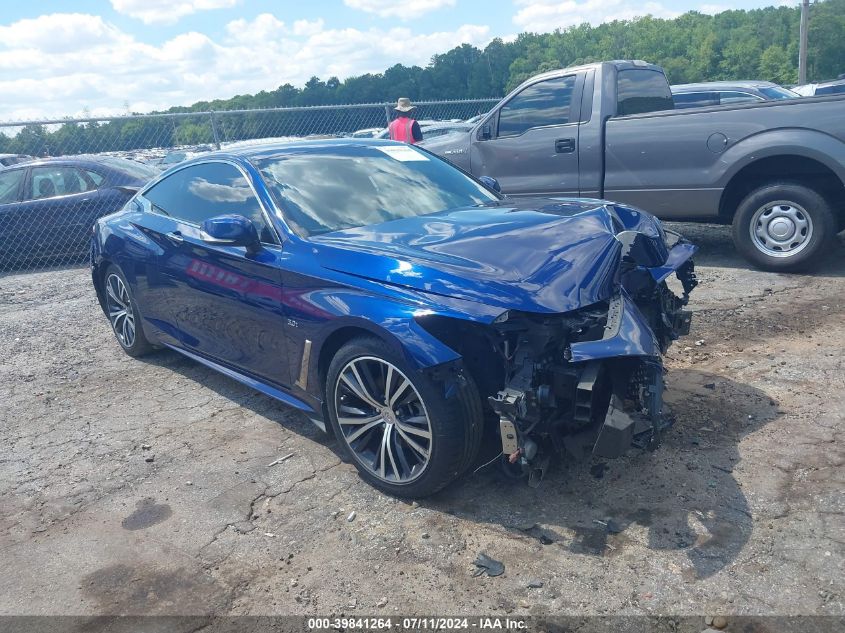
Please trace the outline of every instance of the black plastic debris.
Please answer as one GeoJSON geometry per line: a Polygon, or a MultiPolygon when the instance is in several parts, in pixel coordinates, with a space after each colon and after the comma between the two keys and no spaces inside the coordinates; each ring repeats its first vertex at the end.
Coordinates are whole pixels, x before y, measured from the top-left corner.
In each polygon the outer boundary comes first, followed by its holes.
{"type": "Polygon", "coordinates": [[[498,576],[504,573],[505,567],[503,563],[493,559],[483,553],[479,553],[474,563],[477,568],[478,568],[473,575],[474,578],[486,572],[488,576],[493,577],[498,576]]]}
{"type": "Polygon", "coordinates": [[[602,462],[592,465],[589,471],[593,477],[597,479],[602,479],[604,475],[607,468],[607,463],[602,462]]]}

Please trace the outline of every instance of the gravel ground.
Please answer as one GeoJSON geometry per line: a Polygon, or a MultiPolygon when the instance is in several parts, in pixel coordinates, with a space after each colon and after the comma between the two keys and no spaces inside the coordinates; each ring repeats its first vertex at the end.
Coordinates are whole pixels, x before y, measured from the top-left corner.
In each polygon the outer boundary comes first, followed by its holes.
{"type": "Polygon", "coordinates": [[[841,239],[822,270],[810,276],[753,272],[733,253],[725,227],[684,225],[679,229],[701,245],[698,270],[702,283],[693,295],[694,331],[670,350],[667,400],[677,421],[656,453],[634,453],[605,465],[565,463],[555,466],[538,489],[503,481],[491,468],[467,477],[433,498],[412,505],[384,496],[361,481],[352,466],[339,461],[335,446],[298,413],[172,352],[137,361],[121,353],[95,300],[86,269],[0,276],[0,427],[3,441],[0,461],[0,614],[431,614],[620,614],[845,615],[843,452],[845,313],[845,246],[841,239]],[[473,561],[481,551],[505,563],[504,575],[473,577],[473,561]]]}

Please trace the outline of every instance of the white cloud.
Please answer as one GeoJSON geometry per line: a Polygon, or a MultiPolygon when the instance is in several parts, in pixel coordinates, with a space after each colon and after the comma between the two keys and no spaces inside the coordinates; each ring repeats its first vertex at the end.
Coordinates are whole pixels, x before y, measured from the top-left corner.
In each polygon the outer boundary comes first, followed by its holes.
{"type": "Polygon", "coordinates": [[[7,47],[13,49],[32,49],[49,53],[62,53],[81,48],[89,48],[117,42],[124,37],[119,30],[103,21],[101,17],[85,14],[71,13],[43,15],[33,19],[23,19],[8,26],[0,26],[0,42],[7,47]]]}
{"type": "Polygon", "coordinates": [[[627,20],[648,15],[663,18],[677,17],[681,13],[654,1],[642,3],[633,0],[514,0],[519,8],[512,21],[522,30],[536,32],[549,32],[557,29],[589,23],[594,25],[615,20],[627,20]]]}
{"type": "Polygon", "coordinates": [[[280,20],[273,15],[268,13],[264,13],[259,15],[254,19],[250,21],[242,18],[229,22],[226,26],[227,33],[234,39],[238,41],[249,42],[271,42],[275,39],[287,35],[289,31],[284,22],[280,20]]]}
{"type": "Polygon", "coordinates": [[[721,4],[704,4],[699,7],[699,12],[704,14],[711,15],[715,15],[722,12],[726,11],[731,10],[732,6],[721,4]]]}
{"type": "Polygon", "coordinates": [[[454,30],[423,34],[408,27],[325,30],[322,20],[287,23],[268,13],[249,20],[234,20],[226,26],[224,38],[217,40],[198,32],[185,32],[157,45],[148,44],[108,23],[98,16],[79,14],[52,14],[33,20],[22,20],[0,28],[0,121],[80,115],[85,110],[98,116],[124,113],[126,101],[132,110],[140,112],[271,89],[285,83],[302,86],[313,74],[327,80],[332,75],[342,78],[368,72],[380,72],[395,63],[426,65],[432,56],[463,43],[485,45],[491,38],[488,26],[464,25],[454,30]],[[261,41],[260,53],[254,46],[261,41]]]}
{"type": "Polygon", "coordinates": [[[242,0],[111,0],[112,7],[117,12],[140,20],[146,24],[171,24],[183,17],[198,12],[208,10],[230,8],[236,6],[242,0]]]}
{"type": "Polygon", "coordinates": [[[294,21],[293,31],[294,35],[301,36],[305,36],[314,35],[322,31],[324,27],[324,22],[322,18],[318,18],[318,19],[311,21],[304,19],[294,21]]]}
{"type": "Polygon", "coordinates": [[[374,14],[384,18],[393,17],[405,20],[416,18],[430,12],[455,5],[456,0],[343,0],[345,5],[351,8],[374,14]]]}
{"type": "Polygon", "coordinates": [[[309,76],[316,74],[308,69],[324,68],[323,78],[333,75],[341,78],[368,72],[379,72],[396,63],[426,65],[434,53],[440,53],[465,43],[481,45],[491,40],[488,26],[463,25],[455,31],[424,34],[414,34],[410,28],[372,29],[365,31],[350,28],[324,31],[308,38],[296,54],[292,61],[301,72],[309,76]]]}
{"type": "Polygon", "coordinates": [[[324,22],[322,18],[311,21],[304,19],[295,21],[291,27],[273,15],[266,12],[257,16],[253,20],[239,19],[229,22],[226,26],[226,31],[232,40],[248,43],[262,42],[267,43],[272,43],[284,37],[293,36],[307,36],[316,35],[324,30],[324,22]]]}

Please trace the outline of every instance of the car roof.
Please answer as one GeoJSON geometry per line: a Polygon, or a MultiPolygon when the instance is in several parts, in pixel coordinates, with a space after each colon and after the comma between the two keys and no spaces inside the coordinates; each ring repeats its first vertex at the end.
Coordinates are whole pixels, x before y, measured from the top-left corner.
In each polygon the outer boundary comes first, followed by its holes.
{"type": "Polygon", "coordinates": [[[836,79],[832,80],[828,80],[814,84],[818,87],[825,87],[830,86],[841,85],[845,84],[845,79],[836,79]]]}
{"type": "Polygon", "coordinates": [[[102,156],[81,154],[66,156],[42,158],[38,158],[8,166],[4,169],[16,167],[59,166],[70,166],[86,168],[114,173],[127,174],[126,169],[122,166],[121,161],[128,164],[147,165],[142,162],[118,156],[106,155],[102,156]]]}
{"type": "Polygon", "coordinates": [[[688,92],[725,89],[753,89],[765,87],[774,87],[778,85],[771,82],[755,80],[743,80],[739,81],[726,81],[706,82],[672,85],[670,87],[673,92],[688,92]]]}
{"type": "Polygon", "coordinates": [[[402,146],[407,144],[401,142],[384,139],[370,138],[332,138],[330,139],[310,139],[277,141],[234,148],[230,148],[203,154],[181,164],[185,165],[190,163],[201,162],[210,158],[236,159],[240,158],[249,160],[266,158],[277,155],[295,151],[299,149],[308,149],[323,148],[328,149],[355,146],[359,147],[370,146],[402,146]]]}
{"type": "Polygon", "coordinates": [[[105,164],[95,156],[80,155],[78,156],[50,157],[46,158],[38,158],[21,163],[15,166],[21,166],[66,165],[78,165],[93,166],[97,165],[109,168],[113,166],[105,164]]]}

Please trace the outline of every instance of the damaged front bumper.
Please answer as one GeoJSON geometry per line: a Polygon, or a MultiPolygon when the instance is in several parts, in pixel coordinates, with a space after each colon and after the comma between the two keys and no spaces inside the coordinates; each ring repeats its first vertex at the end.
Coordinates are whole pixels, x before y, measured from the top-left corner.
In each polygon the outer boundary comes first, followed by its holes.
{"type": "Polygon", "coordinates": [[[581,459],[591,456],[615,459],[632,447],[655,448],[663,431],[671,423],[663,410],[664,370],[661,357],[673,340],[690,332],[691,314],[685,308],[690,293],[697,283],[690,257],[696,248],[679,238],[662,266],[651,269],[633,266],[623,275],[618,292],[603,306],[593,307],[584,314],[561,315],[559,324],[548,318],[541,323],[512,315],[498,327],[505,342],[504,355],[508,363],[504,388],[488,399],[498,418],[505,469],[516,475],[529,474],[529,483],[539,483],[551,453],[566,453],[581,459]],[[683,289],[680,297],[671,291],[664,281],[674,273],[683,289]]]}

